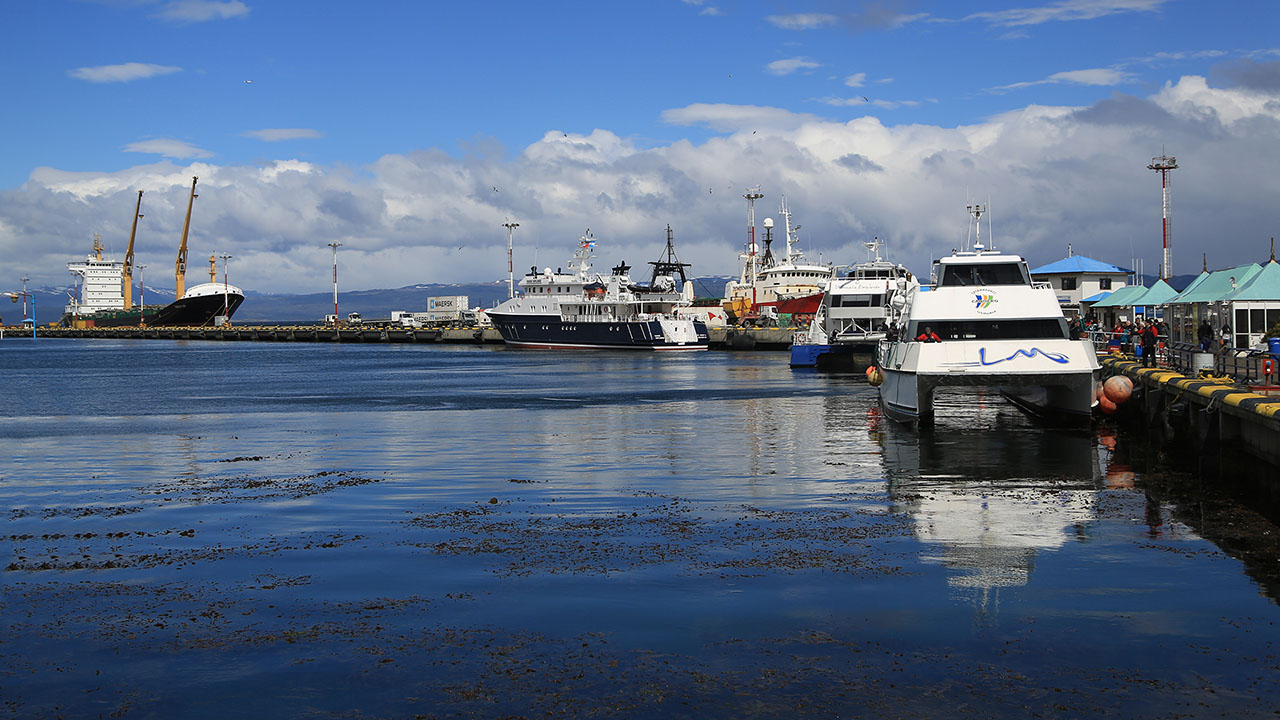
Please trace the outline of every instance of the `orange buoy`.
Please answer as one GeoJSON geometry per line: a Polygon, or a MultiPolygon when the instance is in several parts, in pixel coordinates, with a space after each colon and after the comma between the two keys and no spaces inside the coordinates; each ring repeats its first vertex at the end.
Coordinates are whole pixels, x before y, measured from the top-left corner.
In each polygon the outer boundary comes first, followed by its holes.
{"type": "Polygon", "coordinates": [[[1117,407],[1115,403],[1113,402],[1104,394],[1098,401],[1098,408],[1104,413],[1109,415],[1115,413],[1117,407]]]}
{"type": "Polygon", "coordinates": [[[1104,383],[1103,390],[1103,397],[1115,405],[1123,404],[1130,398],[1132,391],[1132,382],[1126,376],[1113,376],[1104,383]]]}
{"type": "Polygon", "coordinates": [[[878,386],[882,384],[883,380],[883,374],[878,367],[874,366],[867,367],[866,375],[868,383],[873,386],[878,386]]]}

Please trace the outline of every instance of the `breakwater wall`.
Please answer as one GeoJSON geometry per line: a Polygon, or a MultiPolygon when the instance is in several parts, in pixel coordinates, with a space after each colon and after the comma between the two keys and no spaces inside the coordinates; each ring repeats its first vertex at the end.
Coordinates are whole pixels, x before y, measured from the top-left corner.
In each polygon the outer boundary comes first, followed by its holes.
{"type": "MultiPolygon", "coordinates": [[[[371,342],[394,343],[503,343],[500,334],[491,327],[420,328],[352,325],[280,326],[234,326],[228,327],[183,327],[37,328],[37,338],[82,338],[289,342],[371,342]]],[[[795,328],[778,328],[709,327],[710,344],[713,348],[729,350],[784,350],[789,348],[795,328]]],[[[31,339],[31,329],[4,328],[4,339],[31,339]]]]}
{"type": "Polygon", "coordinates": [[[1241,386],[1231,377],[1190,376],[1164,368],[1145,368],[1131,359],[1110,356],[1100,359],[1104,376],[1124,375],[1134,382],[1133,396],[1116,411],[1121,422],[1138,422],[1169,437],[1177,446],[1200,453],[1243,451],[1280,468],[1280,395],[1269,394],[1267,389],[1241,386]]]}

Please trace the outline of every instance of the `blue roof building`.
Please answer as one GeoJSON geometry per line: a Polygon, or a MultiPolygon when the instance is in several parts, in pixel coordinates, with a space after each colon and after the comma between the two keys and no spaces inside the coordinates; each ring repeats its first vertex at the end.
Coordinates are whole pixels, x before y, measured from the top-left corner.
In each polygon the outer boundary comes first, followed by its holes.
{"type": "Polygon", "coordinates": [[[1065,314],[1069,317],[1087,313],[1092,303],[1105,298],[1110,293],[1126,285],[1131,270],[1083,256],[1070,255],[1065,258],[1031,270],[1032,280],[1046,282],[1052,286],[1065,314]]]}

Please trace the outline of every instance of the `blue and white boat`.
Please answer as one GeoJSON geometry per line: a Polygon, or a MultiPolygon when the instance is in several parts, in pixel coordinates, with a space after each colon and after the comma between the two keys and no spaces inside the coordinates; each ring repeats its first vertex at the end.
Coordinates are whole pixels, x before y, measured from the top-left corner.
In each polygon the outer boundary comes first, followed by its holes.
{"type": "Polygon", "coordinates": [[[620,263],[607,276],[590,272],[596,240],[589,230],[580,240],[568,272],[532,269],[519,283],[522,293],[485,312],[508,345],[529,348],[680,350],[706,350],[710,340],[703,320],[677,316],[676,310],[692,305],[692,285],[683,274],[687,265],[674,260],[668,228],[668,259],[652,263],[654,272],[648,285],[637,284],[630,278],[630,266],[620,263]]]}
{"type": "Polygon", "coordinates": [[[1034,415],[1078,425],[1089,421],[1099,367],[1092,343],[1072,338],[1055,293],[1048,283],[1032,281],[1023,257],[987,249],[981,242],[980,219],[985,207],[969,207],[975,229],[973,249],[954,253],[935,262],[932,289],[918,287],[893,300],[894,318],[891,337],[879,342],[877,362],[883,379],[879,389],[881,405],[888,416],[901,422],[931,424],[935,390],[949,386],[980,386],[997,388],[1010,401],[1034,415]]]}
{"type": "Polygon", "coordinates": [[[831,280],[827,285],[819,307],[808,327],[793,336],[790,365],[794,368],[812,367],[824,370],[855,371],[859,362],[864,367],[872,362],[878,342],[885,337],[890,314],[889,301],[895,292],[902,292],[918,283],[904,266],[883,259],[879,253],[884,244],[876,238],[865,244],[872,256],[869,260],[853,265],[844,277],[831,280]],[[907,282],[902,291],[897,288],[899,278],[907,282]]]}

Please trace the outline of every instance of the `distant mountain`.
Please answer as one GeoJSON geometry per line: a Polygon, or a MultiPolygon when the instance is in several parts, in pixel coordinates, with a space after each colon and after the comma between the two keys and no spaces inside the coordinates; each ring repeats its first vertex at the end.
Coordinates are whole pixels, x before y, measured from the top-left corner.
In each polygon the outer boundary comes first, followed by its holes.
{"type": "MultiPolygon", "coordinates": [[[[421,284],[392,289],[339,291],[339,311],[343,316],[351,312],[359,312],[365,319],[386,319],[394,311],[425,312],[429,297],[466,295],[471,307],[491,307],[508,298],[506,280],[486,283],[440,284],[421,284]]],[[[332,292],[305,294],[262,293],[245,288],[246,298],[234,318],[235,323],[288,323],[319,322],[334,310],[332,292]]],[[[60,288],[52,287],[31,288],[36,297],[36,322],[41,325],[56,322],[61,318],[69,298],[75,291],[74,285],[60,288]]],[[[175,300],[174,289],[146,287],[145,292],[135,285],[133,296],[136,302],[144,299],[149,304],[167,304],[175,300]]],[[[728,278],[720,277],[693,278],[696,297],[720,297],[728,278]]],[[[0,324],[15,326],[22,322],[22,303],[20,299],[15,303],[0,302],[0,324]]]]}

